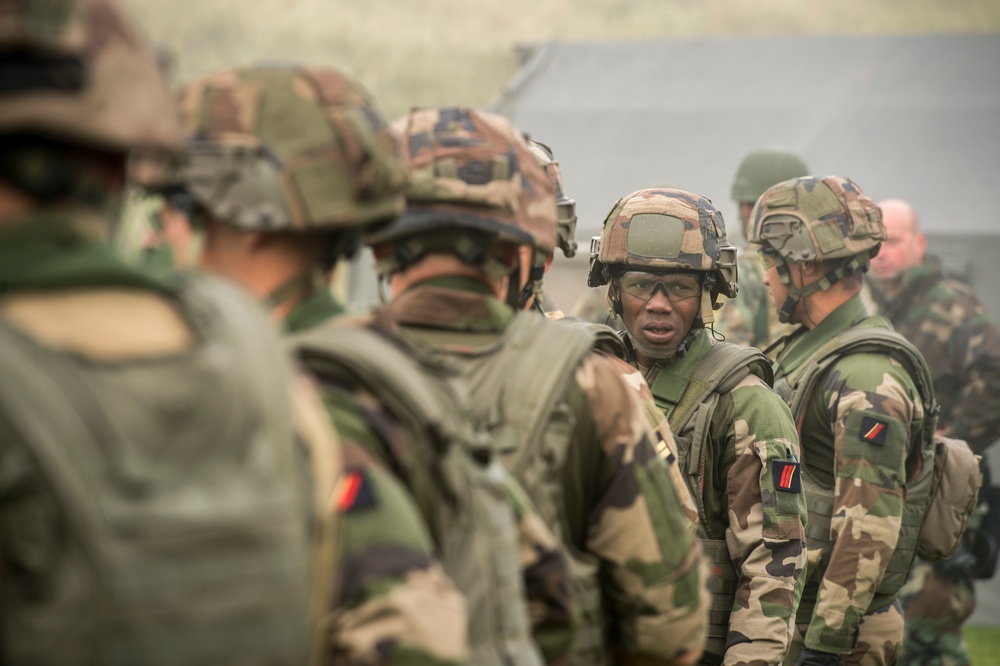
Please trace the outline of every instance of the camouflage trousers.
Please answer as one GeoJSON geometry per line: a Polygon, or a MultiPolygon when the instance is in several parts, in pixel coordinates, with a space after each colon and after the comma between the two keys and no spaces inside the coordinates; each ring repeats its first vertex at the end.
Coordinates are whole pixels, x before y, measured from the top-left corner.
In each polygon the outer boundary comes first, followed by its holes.
{"type": "MultiPolygon", "coordinates": [[[[862,617],[858,627],[858,637],[851,652],[842,656],[839,662],[842,666],[890,666],[897,663],[900,654],[903,637],[903,615],[899,600],[870,612],[862,617]]],[[[803,646],[807,624],[796,624],[789,652],[784,662],[787,665],[795,665],[803,646]]]]}
{"type": "Polygon", "coordinates": [[[962,634],[962,625],[975,609],[974,585],[968,570],[956,565],[949,560],[933,564],[918,559],[911,571],[910,577],[900,593],[905,619],[905,633],[903,651],[899,664],[910,666],[967,666],[971,663],[962,634]]]}

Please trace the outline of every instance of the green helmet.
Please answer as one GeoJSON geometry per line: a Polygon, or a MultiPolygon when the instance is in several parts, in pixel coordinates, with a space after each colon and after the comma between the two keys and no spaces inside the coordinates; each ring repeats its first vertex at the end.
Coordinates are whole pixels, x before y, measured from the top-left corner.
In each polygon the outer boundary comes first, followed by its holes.
{"type": "Polygon", "coordinates": [[[803,160],[792,152],[773,149],[763,149],[751,152],[744,157],[738,168],[732,186],[731,197],[733,201],[753,203],[771,186],[786,180],[809,175],[809,169],[803,160]]]}
{"type": "Polygon", "coordinates": [[[181,188],[218,221],[246,230],[271,231],[304,231],[354,229],[386,222],[402,213],[405,173],[395,154],[395,141],[367,93],[356,83],[337,70],[290,67],[237,68],[206,76],[187,85],[180,91],[180,104],[187,141],[164,186],[181,188]]]}
{"type": "Polygon", "coordinates": [[[0,105],[0,135],[30,134],[62,140],[123,154],[134,148],[175,150],[181,138],[174,105],[154,54],[134,32],[130,23],[112,0],[8,0],[0,3],[0,41],[3,101],[0,105]]]}
{"type": "Polygon", "coordinates": [[[776,263],[781,281],[789,286],[790,296],[779,312],[779,319],[788,323],[797,302],[803,297],[818,290],[827,288],[845,276],[860,270],[866,270],[871,258],[877,254],[882,241],[887,238],[879,207],[851,179],[835,176],[820,177],[809,176],[784,181],[766,190],[755,205],[751,216],[749,242],[758,245],[761,252],[776,263]],[[788,264],[798,262],[823,262],[840,260],[840,265],[821,280],[800,289],[792,287],[788,273],[788,264]]]}
{"type": "Polygon", "coordinates": [[[702,323],[712,323],[717,294],[721,293],[732,299],[738,293],[736,249],[728,243],[723,216],[708,198],[682,190],[666,188],[654,188],[637,191],[619,200],[605,219],[601,235],[592,239],[588,286],[596,287],[608,284],[616,270],[632,268],[659,270],[674,269],[705,273],[702,309],[702,323]]]}
{"type": "Polygon", "coordinates": [[[558,240],[555,185],[536,160],[521,132],[502,116],[470,108],[449,107],[416,109],[393,122],[393,129],[400,138],[402,158],[409,176],[406,194],[406,212],[398,219],[367,237],[365,241],[372,245],[415,237],[443,236],[445,242],[471,232],[492,240],[532,246],[544,252],[552,253],[558,240]]]}
{"type": "Polygon", "coordinates": [[[578,245],[575,239],[575,232],[577,223],[576,202],[565,194],[562,181],[559,163],[555,158],[550,147],[545,144],[531,138],[526,135],[531,149],[539,164],[554,181],[556,189],[556,198],[558,218],[558,246],[566,258],[572,258],[576,253],[578,245]]]}

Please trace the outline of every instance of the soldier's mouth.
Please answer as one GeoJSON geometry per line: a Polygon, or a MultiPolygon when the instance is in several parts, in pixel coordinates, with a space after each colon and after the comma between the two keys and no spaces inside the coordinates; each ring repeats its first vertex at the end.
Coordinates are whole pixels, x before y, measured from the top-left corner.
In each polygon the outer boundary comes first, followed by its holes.
{"type": "Polygon", "coordinates": [[[660,343],[669,342],[672,338],[674,334],[674,329],[672,326],[660,324],[647,324],[642,329],[645,336],[651,343],[660,343]]]}

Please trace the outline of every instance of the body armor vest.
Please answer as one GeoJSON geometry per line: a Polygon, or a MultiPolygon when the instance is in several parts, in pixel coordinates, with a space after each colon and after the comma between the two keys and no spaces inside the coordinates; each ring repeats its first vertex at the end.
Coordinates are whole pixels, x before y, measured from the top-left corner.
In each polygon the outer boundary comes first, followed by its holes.
{"type": "Polygon", "coordinates": [[[703,554],[709,563],[710,573],[708,584],[711,597],[705,652],[701,662],[720,663],[724,655],[738,578],[723,534],[713,534],[706,519],[706,509],[700,481],[717,461],[707,459],[704,448],[719,397],[727,394],[751,372],[770,385],[773,377],[770,363],[759,350],[728,343],[717,343],[708,349],[688,375],[672,372],[672,366],[664,366],[650,387],[657,405],[664,412],[677,443],[680,465],[701,518],[698,528],[703,554]]]}
{"type": "Polygon", "coordinates": [[[404,348],[371,330],[339,321],[292,336],[291,344],[301,361],[323,382],[349,388],[361,387],[373,394],[406,432],[411,452],[377,451],[403,476],[434,537],[444,569],[468,602],[470,663],[497,666],[512,664],[540,665],[543,661],[532,639],[517,546],[515,518],[505,489],[510,480],[493,453],[487,436],[474,428],[455,373],[432,359],[416,346],[404,348]]]}
{"type": "Polygon", "coordinates": [[[543,520],[558,535],[570,565],[574,602],[581,615],[571,650],[572,664],[600,666],[610,663],[605,639],[606,630],[598,574],[599,563],[596,558],[572,547],[564,521],[561,473],[576,420],[564,398],[585,356],[594,348],[598,328],[570,321],[551,322],[533,313],[523,313],[516,316],[498,341],[475,350],[449,354],[449,359],[457,359],[472,390],[471,401],[476,418],[491,433],[495,449],[504,463],[525,489],[543,520]]]}
{"type": "MultiPolygon", "coordinates": [[[[176,305],[193,330],[195,342],[186,350],[166,356],[140,356],[106,361],[43,346],[0,321],[0,441],[26,448],[39,476],[57,500],[63,541],[37,571],[22,573],[44,583],[46,601],[12,609],[4,649],[13,663],[134,665],[285,664],[308,663],[310,646],[310,497],[301,459],[297,459],[289,405],[287,369],[276,336],[253,301],[216,282],[204,280],[176,291],[176,305]]],[[[329,604],[328,590],[315,591],[329,604]]]]}
{"type": "MultiPolygon", "coordinates": [[[[879,608],[895,600],[907,577],[915,555],[922,522],[931,497],[935,452],[934,436],[937,407],[929,374],[922,356],[908,341],[890,329],[884,318],[875,316],[868,318],[833,337],[809,359],[792,372],[779,378],[773,387],[789,406],[799,432],[802,451],[802,477],[808,511],[806,530],[807,546],[810,550],[820,549],[822,553],[817,574],[821,578],[828,564],[831,547],[830,527],[834,504],[834,488],[826,486],[810,471],[805,441],[801,430],[808,404],[825,371],[839,359],[853,353],[873,353],[891,356],[903,365],[914,380],[922,400],[925,416],[917,446],[910,451],[906,464],[907,480],[902,519],[897,545],[887,565],[884,576],[866,612],[879,608]]],[[[815,603],[803,599],[797,615],[797,622],[810,622],[815,603]]]]}

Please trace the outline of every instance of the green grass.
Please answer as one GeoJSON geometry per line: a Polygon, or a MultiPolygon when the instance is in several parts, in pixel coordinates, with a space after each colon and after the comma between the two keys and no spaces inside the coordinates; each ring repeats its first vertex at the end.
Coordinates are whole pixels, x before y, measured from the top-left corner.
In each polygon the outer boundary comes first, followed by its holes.
{"type": "Polygon", "coordinates": [[[963,631],[973,666],[984,666],[1000,662],[1000,628],[965,626],[963,631]]]}
{"type": "Polygon", "coordinates": [[[519,67],[517,44],[562,40],[615,40],[736,35],[1000,32],[1000,2],[989,0],[253,0],[123,0],[151,38],[174,53],[178,81],[221,67],[271,60],[337,65],[360,80],[373,93],[386,116],[395,117],[414,105],[486,105],[495,98],[519,67]]]}

